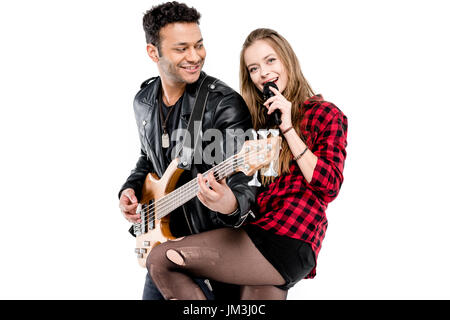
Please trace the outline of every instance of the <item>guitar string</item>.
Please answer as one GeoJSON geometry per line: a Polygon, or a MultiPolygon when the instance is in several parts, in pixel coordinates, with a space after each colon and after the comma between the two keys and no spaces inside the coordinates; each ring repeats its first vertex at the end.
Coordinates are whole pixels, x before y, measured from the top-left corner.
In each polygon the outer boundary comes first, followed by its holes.
{"type": "MultiPolygon", "coordinates": [[[[158,211],[155,218],[159,219],[165,216],[166,214],[171,212],[181,204],[186,202],[196,196],[195,194],[199,188],[198,184],[197,179],[193,179],[183,187],[167,196],[163,201],[153,203],[143,210],[144,215],[143,219],[146,220],[148,216],[146,213],[154,213],[153,209],[156,207],[158,211]]],[[[217,180],[223,179],[222,175],[226,175],[235,171],[231,167],[227,168],[226,167],[222,168],[217,168],[214,171],[217,180]]],[[[210,171],[209,171],[202,175],[205,177],[210,171]]]]}
{"type": "MultiPolygon", "coordinates": [[[[155,219],[150,220],[147,222],[152,223],[156,219],[160,219],[181,205],[180,203],[184,203],[195,197],[195,195],[189,196],[189,192],[192,192],[199,188],[197,180],[195,178],[183,186],[175,190],[161,199],[159,199],[146,207],[141,212],[145,214],[142,218],[147,221],[148,216],[146,213],[150,214],[153,209],[158,205],[158,212],[155,219]],[[180,193],[182,191],[188,191],[188,197],[184,192],[185,195],[180,198],[174,200],[173,198],[177,198],[177,193],[180,193]]],[[[234,164],[229,161],[234,161],[237,163],[244,158],[237,155],[235,155],[220,164],[204,173],[203,175],[207,174],[214,169],[215,173],[219,176],[227,172],[232,173],[236,170],[229,166],[234,164]]],[[[254,158],[258,155],[253,155],[253,153],[265,153],[259,150],[251,152],[248,154],[250,158],[254,158]]],[[[140,225],[142,223],[135,223],[140,225]]]]}
{"type": "MultiPolygon", "coordinates": [[[[175,190],[171,193],[163,198],[160,199],[150,205],[143,210],[144,215],[143,219],[147,222],[148,215],[145,213],[155,213],[152,211],[157,205],[158,209],[158,213],[156,214],[156,218],[148,221],[148,223],[152,223],[155,219],[159,219],[163,217],[175,209],[180,206],[180,203],[184,203],[195,197],[195,195],[189,195],[199,188],[197,179],[194,179],[189,182],[183,186],[175,190]],[[176,196],[183,191],[181,198],[176,196]],[[164,199],[166,201],[160,201],[164,199]]],[[[221,180],[223,178],[221,175],[225,176],[235,171],[233,162],[239,164],[239,161],[243,158],[235,155],[213,168],[212,168],[202,175],[205,176],[214,169],[214,173],[218,176],[218,180],[221,180]]]]}
{"type": "MultiPolygon", "coordinates": [[[[142,213],[144,213],[144,217],[141,217],[145,222],[147,224],[153,223],[155,219],[160,219],[178,207],[180,202],[185,203],[196,196],[186,196],[186,194],[190,195],[189,194],[199,188],[198,184],[197,179],[194,179],[189,182],[160,199],[154,202],[143,210],[142,213]],[[158,212],[153,219],[147,221],[149,214],[153,213],[152,210],[157,206],[158,208],[158,212]],[[180,193],[182,190],[185,195],[180,198],[178,197],[177,201],[171,201],[175,198],[175,193],[180,193]],[[170,207],[177,204],[173,209],[170,207]],[[167,212],[164,211],[170,209],[172,209],[167,212]]],[[[232,161],[236,161],[237,164],[239,160],[243,160],[243,157],[238,157],[238,155],[234,155],[221,163],[214,168],[212,168],[203,174],[203,176],[207,175],[211,170],[216,168],[215,174],[219,175],[227,172],[231,170],[231,173],[235,171],[230,169],[234,168],[229,166],[232,165],[232,161]]],[[[266,153],[261,151],[253,151],[245,155],[251,158],[256,158],[259,154],[266,153]]],[[[141,225],[142,227],[142,222],[133,224],[138,226],[141,225]]]]}
{"type": "MultiPolygon", "coordinates": [[[[160,207],[157,209],[161,210],[165,208],[164,205],[169,201],[173,200],[174,194],[178,192],[185,191],[193,191],[197,185],[197,179],[193,179],[184,185],[178,188],[169,194],[163,197],[152,203],[152,204],[145,208],[145,212],[149,212],[151,210],[156,206],[160,207]]],[[[216,174],[222,174],[228,170],[231,163],[228,162],[236,161],[237,164],[243,158],[237,156],[239,155],[234,155],[221,163],[215,167],[210,169],[203,174],[205,177],[209,172],[214,170],[216,174]]],[[[254,151],[249,153],[250,157],[254,157],[253,156],[254,151]]],[[[255,152],[261,152],[260,150],[255,152]]]]}
{"type": "MultiPolygon", "coordinates": [[[[151,211],[154,207],[158,206],[159,211],[165,209],[164,205],[173,200],[173,199],[177,193],[181,193],[183,191],[193,191],[195,187],[193,183],[198,181],[196,179],[192,179],[191,181],[173,191],[169,194],[155,201],[150,205],[143,210],[144,213],[151,211]]],[[[223,173],[227,170],[225,164],[229,164],[230,161],[238,159],[234,156],[224,161],[220,164],[215,167],[210,169],[201,175],[205,176],[211,171],[216,168],[215,173],[219,175],[223,173]]]]}
{"type": "MultiPolygon", "coordinates": [[[[158,211],[161,212],[168,208],[175,203],[173,202],[169,203],[167,207],[167,202],[174,200],[171,198],[175,197],[175,193],[183,191],[187,191],[191,192],[198,188],[198,184],[196,178],[187,183],[183,186],[175,190],[169,194],[157,200],[147,207],[141,212],[145,213],[149,213],[158,205],[158,211]]],[[[207,175],[211,171],[216,168],[215,173],[220,175],[230,170],[229,165],[230,165],[229,161],[242,160],[244,157],[238,157],[238,155],[234,155],[215,167],[210,169],[203,174],[203,176],[207,175]]],[[[253,152],[248,153],[249,157],[255,157],[258,155],[253,155],[253,153],[265,153],[260,150],[252,151],[253,152]]],[[[183,201],[187,198],[186,202],[196,196],[194,194],[192,197],[188,197],[184,196],[183,201]]],[[[156,218],[159,219],[171,211],[163,214],[160,213],[156,218]]],[[[147,214],[142,218],[147,219],[147,214]]],[[[235,170],[233,170],[229,173],[231,173],[235,170]]]]}
{"type": "MultiPolygon", "coordinates": [[[[151,225],[156,219],[160,219],[168,214],[178,207],[191,199],[195,197],[195,194],[199,187],[196,179],[192,179],[185,187],[174,193],[170,200],[175,200],[168,203],[159,204],[158,202],[156,205],[158,209],[157,213],[155,215],[153,209],[156,206],[149,206],[149,208],[144,211],[144,218],[141,214],[141,222],[136,225],[143,227],[151,225]],[[181,197],[175,197],[183,191],[181,197]],[[150,218],[149,217],[150,215],[154,215],[150,218]]],[[[228,172],[232,173],[235,170],[223,168],[225,169],[218,171],[220,170],[215,171],[216,177],[218,174],[219,178],[221,174],[228,172]]],[[[206,175],[209,171],[205,173],[206,175]]]]}
{"type": "MultiPolygon", "coordinates": [[[[182,204],[180,204],[180,201],[169,204],[169,206],[161,207],[162,209],[157,210],[160,212],[163,212],[163,214],[158,214],[158,213],[151,219],[147,220],[148,216],[147,214],[145,215],[144,220],[143,222],[133,224],[134,229],[135,228],[140,227],[141,231],[145,233],[146,226],[150,226],[156,219],[159,219],[163,217],[174,210],[175,209],[186,202],[195,197],[195,195],[191,196],[182,198],[182,204]],[[171,204],[173,206],[175,203],[175,207],[171,208],[171,204]],[[169,210],[165,213],[164,210],[169,210]],[[144,228],[144,231],[143,230],[142,228],[144,228]]],[[[194,192],[197,187],[198,190],[198,184],[195,185],[191,186],[188,187],[190,188],[192,192],[192,187],[194,187],[194,192]]],[[[221,173],[227,172],[222,170],[221,169],[221,173]]],[[[230,173],[231,173],[235,170],[231,170],[230,173]]],[[[195,179],[190,182],[196,181],[195,179]]],[[[226,171],[226,166],[225,169],[226,171]]],[[[150,211],[152,210],[147,210],[150,211]]]]}

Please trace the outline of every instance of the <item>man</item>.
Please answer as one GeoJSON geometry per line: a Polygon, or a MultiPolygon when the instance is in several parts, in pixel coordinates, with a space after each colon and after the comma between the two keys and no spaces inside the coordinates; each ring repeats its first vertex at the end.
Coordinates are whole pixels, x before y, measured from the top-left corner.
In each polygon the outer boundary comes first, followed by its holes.
{"type": "MultiPolygon", "coordinates": [[[[154,7],[144,15],[143,22],[146,38],[148,55],[157,66],[160,77],[150,79],[144,82],[134,101],[134,108],[141,144],[141,155],[134,169],[119,192],[119,206],[124,216],[129,222],[136,223],[140,218],[136,211],[146,175],[154,171],[159,177],[163,175],[178,147],[173,136],[176,129],[186,129],[200,83],[207,76],[202,70],[206,55],[199,24],[200,14],[195,10],[177,2],[169,2],[154,7]]],[[[213,176],[209,175],[211,190],[196,197],[171,213],[170,220],[170,229],[173,235],[178,237],[226,226],[235,227],[241,225],[246,218],[250,207],[254,200],[256,190],[248,185],[249,178],[242,173],[238,173],[216,183],[213,176]]],[[[214,128],[222,133],[223,137],[227,136],[227,129],[246,130],[251,128],[251,117],[247,107],[240,95],[222,82],[217,80],[209,89],[209,94],[202,122],[202,132],[214,128]]],[[[204,162],[194,163],[184,171],[179,180],[178,186],[195,178],[213,166],[204,162]]],[[[147,274],[143,299],[163,299],[147,274]]],[[[215,283],[214,293],[217,298],[228,294],[230,287],[215,283]]],[[[212,298],[205,281],[196,279],[208,297],[212,298]]]]}

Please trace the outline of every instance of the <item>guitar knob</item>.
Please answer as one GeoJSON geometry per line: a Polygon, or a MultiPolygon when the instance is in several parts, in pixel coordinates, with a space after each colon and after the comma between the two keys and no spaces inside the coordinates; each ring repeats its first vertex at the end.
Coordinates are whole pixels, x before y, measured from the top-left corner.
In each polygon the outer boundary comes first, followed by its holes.
{"type": "Polygon", "coordinates": [[[151,242],[149,241],[145,241],[143,242],[144,246],[149,247],[151,244],[151,242]]]}

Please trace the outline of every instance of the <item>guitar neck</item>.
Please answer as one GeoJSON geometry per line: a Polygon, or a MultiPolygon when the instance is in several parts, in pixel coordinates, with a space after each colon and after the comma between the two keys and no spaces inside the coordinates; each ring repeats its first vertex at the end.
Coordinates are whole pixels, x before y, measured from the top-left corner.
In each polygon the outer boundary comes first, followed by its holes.
{"type": "MultiPolygon", "coordinates": [[[[199,187],[197,178],[195,178],[182,186],[174,190],[170,193],[159,199],[154,203],[156,210],[158,219],[162,218],[171,212],[195,197],[199,191],[199,187]]],[[[242,164],[243,159],[237,155],[231,157],[203,173],[203,177],[206,177],[212,171],[217,181],[221,180],[231,175],[237,171],[237,167],[242,164]]]]}

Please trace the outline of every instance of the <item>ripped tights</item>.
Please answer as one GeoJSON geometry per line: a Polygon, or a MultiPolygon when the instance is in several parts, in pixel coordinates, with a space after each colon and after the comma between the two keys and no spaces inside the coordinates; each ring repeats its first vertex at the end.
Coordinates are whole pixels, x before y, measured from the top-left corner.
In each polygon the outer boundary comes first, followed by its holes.
{"type": "Polygon", "coordinates": [[[241,285],[241,300],[285,300],[288,292],[275,286],[284,285],[286,281],[273,266],[266,259],[255,246],[243,229],[222,228],[189,236],[172,241],[168,241],[155,247],[150,253],[147,260],[147,268],[154,282],[165,299],[194,300],[205,300],[206,298],[202,291],[192,279],[192,277],[206,278],[226,283],[241,285]]]}

